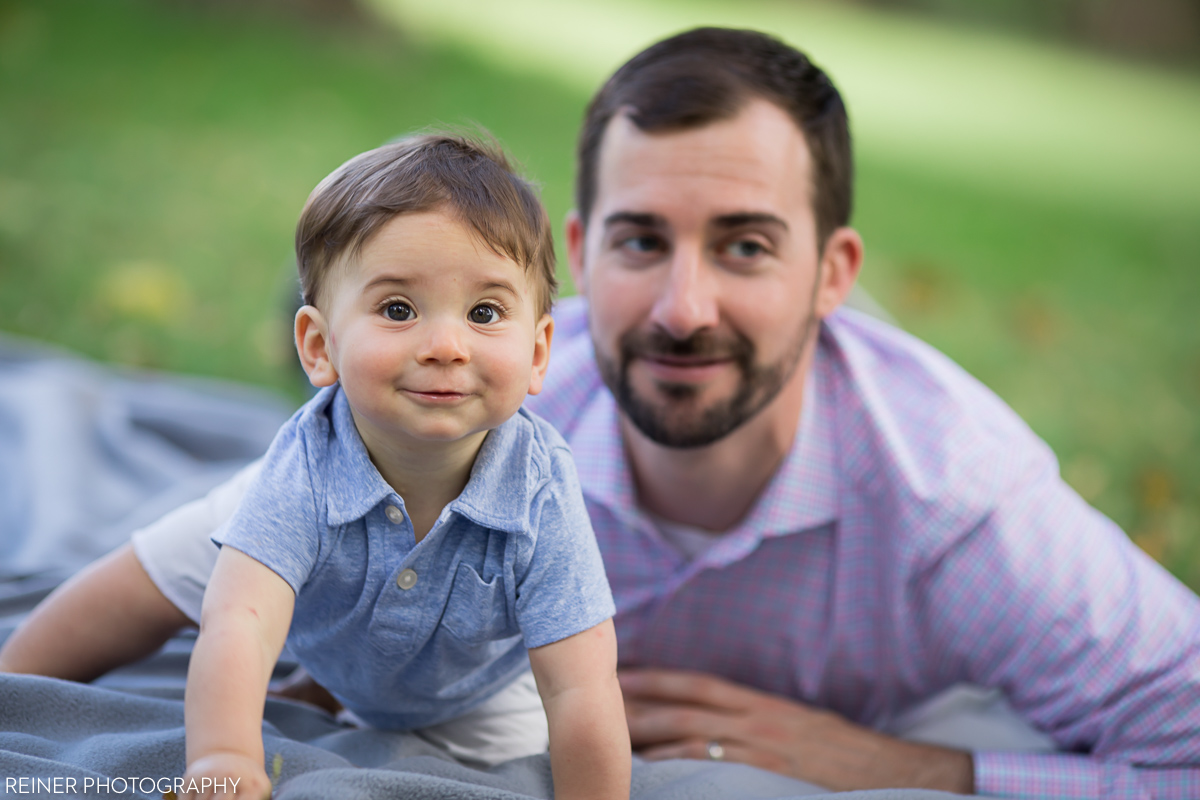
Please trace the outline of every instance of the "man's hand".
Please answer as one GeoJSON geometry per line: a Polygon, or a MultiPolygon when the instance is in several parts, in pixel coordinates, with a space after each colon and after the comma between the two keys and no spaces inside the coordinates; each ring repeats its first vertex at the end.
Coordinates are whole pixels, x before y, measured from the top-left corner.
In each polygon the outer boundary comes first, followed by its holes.
{"type": "Polygon", "coordinates": [[[676,758],[709,759],[708,743],[720,743],[724,759],[745,763],[839,791],[880,788],[923,788],[971,794],[974,788],[973,761],[968,752],[898,740],[854,724],[830,712],[813,709],[784,698],[756,691],[704,673],[643,669],[619,672],[633,749],[649,761],[676,758]]]}
{"type": "Polygon", "coordinates": [[[183,797],[205,800],[212,798],[244,798],[248,800],[270,800],[272,785],[262,764],[242,754],[219,752],[198,759],[189,767],[184,776],[184,785],[189,786],[192,781],[205,790],[198,793],[184,793],[183,797]]]}

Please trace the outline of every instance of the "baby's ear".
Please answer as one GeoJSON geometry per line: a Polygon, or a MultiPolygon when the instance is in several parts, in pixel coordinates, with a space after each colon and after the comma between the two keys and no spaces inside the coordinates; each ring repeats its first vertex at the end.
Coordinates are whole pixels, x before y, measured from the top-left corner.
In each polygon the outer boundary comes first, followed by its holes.
{"type": "Polygon", "coordinates": [[[331,359],[330,346],[327,322],[320,310],[309,304],[298,309],[295,320],[295,344],[303,367],[313,386],[319,388],[333,385],[339,378],[331,359]]]}
{"type": "Polygon", "coordinates": [[[543,315],[536,325],[535,334],[532,370],[528,394],[535,395],[541,392],[549,361],[550,349],[554,328],[553,318],[548,313],[543,315]]]}

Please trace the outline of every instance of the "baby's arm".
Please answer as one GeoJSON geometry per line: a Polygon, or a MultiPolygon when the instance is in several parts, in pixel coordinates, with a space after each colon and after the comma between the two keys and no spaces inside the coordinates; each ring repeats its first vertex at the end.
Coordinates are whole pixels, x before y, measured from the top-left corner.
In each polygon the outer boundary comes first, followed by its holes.
{"type": "Polygon", "coordinates": [[[44,599],[11,635],[0,652],[0,672],[30,673],[84,681],[91,680],[110,670],[150,655],[181,628],[194,624],[200,608],[200,596],[218,552],[208,537],[233,514],[242,496],[259,471],[262,462],[253,462],[205,497],[189,502],[132,535],[139,548],[126,544],[80,571],[44,599]],[[157,580],[167,579],[175,593],[169,599],[142,564],[158,565],[157,580]],[[199,583],[193,590],[185,576],[199,583]],[[182,574],[177,566],[185,564],[188,568],[182,574]]]}
{"type": "Polygon", "coordinates": [[[150,655],[180,629],[192,622],[163,595],[140,564],[130,544],[126,544],[90,565],[62,584],[35,608],[0,649],[0,672],[29,673],[88,682],[114,668],[150,655]]]}
{"type": "Polygon", "coordinates": [[[616,674],[616,641],[613,623],[610,619],[581,633],[529,651],[531,665],[547,714],[555,798],[562,800],[581,798],[629,798],[631,776],[631,750],[622,697],[616,674]]]}
{"type": "Polygon", "coordinates": [[[294,606],[294,592],[287,582],[266,566],[230,546],[222,547],[202,607],[200,634],[191,657],[185,699],[187,778],[229,778],[238,780],[236,794],[256,799],[270,796],[271,784],[265,773],[261,726],[268,681],[286,638],[294,606]]]}

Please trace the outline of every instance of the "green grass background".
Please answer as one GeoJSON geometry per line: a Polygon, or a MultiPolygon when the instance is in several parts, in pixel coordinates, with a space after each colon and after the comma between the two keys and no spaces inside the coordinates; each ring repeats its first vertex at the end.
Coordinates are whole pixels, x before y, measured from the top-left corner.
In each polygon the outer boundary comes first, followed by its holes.
{"type": "Polygon", "coordinates": [[[1200,79],[995,34],[948,28],[900,16],[793,2],[504,3],[372,1],[378,17],[343,25],[218,5],[140,0],[0,0],[0,330],[57,342],[97,359],[256,383],[302,397],[289,340],[291,232],[310,187],[345,158],[401,133],[433,124],[482,124],[503,140],[542,187],[552,218],[561,219],[570,206],[573,143],[584,105],[598,81],[628,55],[663,34],[700,22],[751,25],[776,31],[826,64],[849,98],[859,148],[856,223],[869,247],[863,283],[904,327],[948,353],[1007,400],[1058,452],[1066,479],[1193,588],[1200,581],[1200,79]]]}

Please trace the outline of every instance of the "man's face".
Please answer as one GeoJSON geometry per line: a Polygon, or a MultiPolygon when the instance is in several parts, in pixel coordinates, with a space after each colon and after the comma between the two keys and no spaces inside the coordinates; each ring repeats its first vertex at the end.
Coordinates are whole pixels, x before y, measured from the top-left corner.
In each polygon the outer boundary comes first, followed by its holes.
{"type": "Polygon", "coordinates": [[[646,134],[619,114],[607,128],[598,160],[598,191],[586,230],[575,220],[567,232],[576,284],[589,299],[591,332],[601,373],[625,414],[649,439],[670,447],[698,447],[717,441],[765,408],[794,377],[816,329],[816,320],[834,308],[820,292],[820,260],[811,199],[811,158],[802,133],[780,108],[763,100],[750,102],[735,118],[691,130],[646,134]]]}

